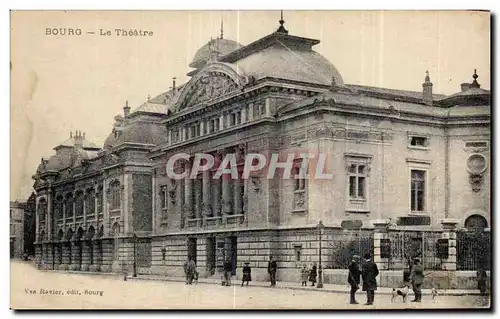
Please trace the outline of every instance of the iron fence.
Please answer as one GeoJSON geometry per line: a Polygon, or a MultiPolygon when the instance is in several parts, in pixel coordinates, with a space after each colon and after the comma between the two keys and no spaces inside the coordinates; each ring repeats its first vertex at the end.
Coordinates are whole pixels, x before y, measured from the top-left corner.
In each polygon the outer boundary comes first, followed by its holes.
{"type": "Polygon", "coordinates": [[[390,247],[390,251],[388,259],[388,270],[401,270],[409,267],[413,258],[419,257],[425,270],[440,270],[442,267],[442,261],[438,256],[438,241],[441,237],[441,231],[389,231],[388,236],[390,247]]]}
{"type": "Polygon", "coordinates": [[[482,228],[478,230],[466,230],[458,231],[456,244],[457,252],[457,270],[462,270],[475,271],[481,269],[490,270],[491,258],[491,237],[489,232],[484,232],[482,228]]]}
{"type": "Polygon", "coordinates": [[[333,239],[328,242],[328,251],[326,266],[325,268],[334,269],[347,269],[352,260],[352,255],[357,255],[362,258],[364,254],[369,253],[373,256],[373,233],[370,231],[342,231],[333,235],[333,239]]]}

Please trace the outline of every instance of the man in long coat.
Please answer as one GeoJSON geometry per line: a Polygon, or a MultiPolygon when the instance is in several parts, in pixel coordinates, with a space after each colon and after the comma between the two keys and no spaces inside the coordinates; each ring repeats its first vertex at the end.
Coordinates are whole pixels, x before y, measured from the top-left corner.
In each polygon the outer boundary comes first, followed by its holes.
{"type": "Polygon", "coordinates": [[[415,299],[411,301],[414,302],[421,302],[422,295],[421,290],[421,285],[423,284],[424,276],[424,270],[419,258],[414,258],[414,262],[410,275],[410,282],[415,295],[415,299]]]}
{"type": "Polygon", "coordinates": [[[194,276],[196,269],[196,265],[194,261],[192,260],[191,256],[189,256],[187,261],[184,264],[184,270],[186,277],[186,284],[192,284],[193,278],[194,280],[194,276]]]}
{"type": "Polygon", "coordinates": [[[276,285],[276,277],[277,267],[277,263],[271,255],[268,265],[268,272],[270,276],[271,286],[271,287],[275,287],[276,285]]]}
{"type": "Polygon", "coordinates": [[[224,276],[225,286],[231,286],[232,264],[230,259],[227,259],[224,264],[224,276]]]}
{"type": "Polygon", "coordinates": [[[358,303],[355,298],[355,294],[359,287],[360,282],[361,272],[359,268],[359,256],[355,255],[354,255],[352,259],[352,261],[348,268],[349,269],[348,282],[349,283],[351,287],[350,294],[350,304],[358,304],[358,303]]]}
{"type": "Polygon", "coordinates": [[[373,262],[370,254],[364,254],[365,262],[362,267],[363,291],[366,291],[367,295],[367,301],[364,305],[373,305],[374,299],[375,290],[377,290],[377,284],[376,277],[378,276],[379,272],[377,265],[373,262]]]}

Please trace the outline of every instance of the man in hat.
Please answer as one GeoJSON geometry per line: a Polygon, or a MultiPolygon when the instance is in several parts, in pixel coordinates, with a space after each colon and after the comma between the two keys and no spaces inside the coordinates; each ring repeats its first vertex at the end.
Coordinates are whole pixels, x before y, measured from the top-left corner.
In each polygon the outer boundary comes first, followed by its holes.
{"type": "Polygon", "coordinates": [[[410,275],[410,282],[415,295],[415,299],[411,301],[414,302],[421,302],[422,295],[421,290],[421,285],[423,284],[424,276],[424,271],[423,267],[420,262],[420,259],[416,257],[416,258],[413,259],[413,266],[410,275]]]}
{"type": "Polygon", "coordinates": [[[367,295],[367,301],[364,305],[373,305],[374,299],[374,294],[377,289],[377,284],[376,277],[378,276],[379,272],[377,265],[372,261],[371,255],[368,253],[364,255],[365,261],[364,265],[362,267],[363,291],[366,291],[367,295]]]}
{"type": "Polygon", "coordinates": [[[250,264],[249,262],[245,262],[242,270],[243,274],[241,286],[243,286],[246,281],[246,285],[247,287],[249,283],[252,279],[251,278],[251,267],[248,265],[250,264]]]}
{"type": "Polygon", "coordinates": [[[271,286],[271,287],[275,287],[276,285],[276,280],[277,264],[276,260],[271,256],[268,265],[268,272],[270,276],[271,286]]]}
{"type": "Polygon", "coordinates": [[[359,289],[360,279],[361,272],[359,268],[359,263],[360,257],[357,255],[353,255],[351,264],[349,265],[348,270],[349,268],[348,283],[349,283],[351,287],[350,294],[350,304],[358,304],[358,303],[355,298],[355,294],[358,289],[359,289]]]}

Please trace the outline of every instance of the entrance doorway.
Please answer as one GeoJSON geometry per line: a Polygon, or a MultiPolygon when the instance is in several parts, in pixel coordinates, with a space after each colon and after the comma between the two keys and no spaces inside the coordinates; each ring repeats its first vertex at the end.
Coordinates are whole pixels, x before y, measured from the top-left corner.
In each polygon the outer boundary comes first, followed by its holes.
{"type": "Polygon", "coordinates": [[[197,265],[197,242],[196,238],[188,238],[187,249],[188,247],[188,258],[191,258],[197,265]]]}
{"type": "Polygon", "coordinates": [[[207,272],[209,276],[213,275],[215,274],[216,264],[216,256],[215,241],[215,237],[208,237],[207,240],[206,248],[207,260],[207,272]]]}

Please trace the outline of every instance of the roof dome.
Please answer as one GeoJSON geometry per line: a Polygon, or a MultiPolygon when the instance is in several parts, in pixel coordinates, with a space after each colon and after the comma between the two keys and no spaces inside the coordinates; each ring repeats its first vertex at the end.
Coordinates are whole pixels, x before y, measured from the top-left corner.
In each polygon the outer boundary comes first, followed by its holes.
{"type": "Polygon", "coordinates": [[[297,81],[327,85],[331,85],[333,78],[337,85],[343,85],[344,81],[340,73],[330,61],[316,51],[306,49],[298,50],[292,50],[288,47],[284,45],[278,44],[252,54],[241,59],[237,60],[236,64],[245,74],[254,76],[256,80],[267,77],[277,78],[297,81]]]}
{"type": "Polygon", "coordinates": [[[208,59],[211,51],[216,52],[221,56],[226,55],[243,46],[235,41],[227,39],[223,39],[217,38],[218,39],[213,39],[199,49],[196,53],[192,61],[189,66],[194,68],[198,68],[204,64],[208,59]]]}

